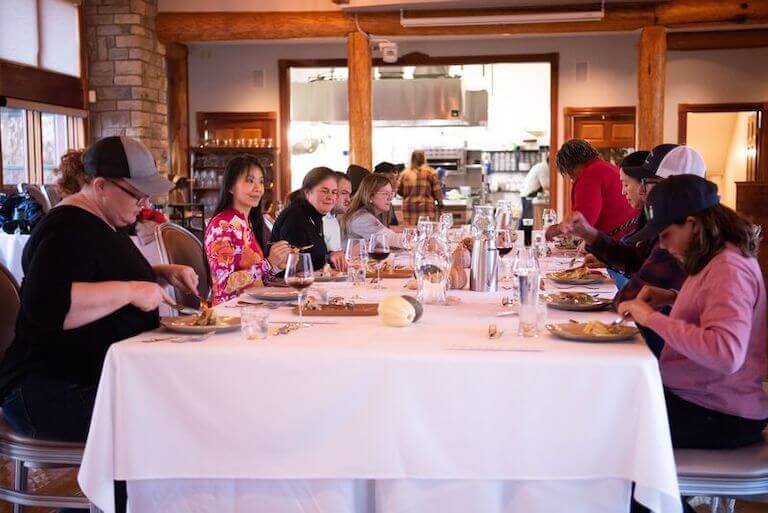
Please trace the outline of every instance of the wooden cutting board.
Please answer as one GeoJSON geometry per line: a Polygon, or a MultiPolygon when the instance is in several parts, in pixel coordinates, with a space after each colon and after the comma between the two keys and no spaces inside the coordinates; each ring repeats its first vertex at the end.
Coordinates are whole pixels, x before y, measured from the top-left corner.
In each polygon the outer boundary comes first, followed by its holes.
{"type": "MultiPolygon", "coordinates": [[[[381,278],[398,279],[409,278],[413,276],[413,270],[409,269],[397,269],[395,270],[381,271],[381,278]]],[[[366,278],[377,278],[377,272],[368,270],[366,274],[366,278]]]]}
{"type": "MultiPolygon", "coordinates": [[[[341,305],[317,305],[319,309],[309,309],[305,308],[303,311],[303,316],[374,316],[378,315],[378,303],[356,303],[351,308],[341,305]]],[[[294,307],[293,312],[297,314],[299,313],[298,307],[294,307]]]]}

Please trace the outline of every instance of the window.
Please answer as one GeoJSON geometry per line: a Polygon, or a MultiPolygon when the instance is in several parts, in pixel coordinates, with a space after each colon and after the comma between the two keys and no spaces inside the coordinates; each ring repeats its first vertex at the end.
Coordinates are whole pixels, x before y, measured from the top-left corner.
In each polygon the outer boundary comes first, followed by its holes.
{"type": "Polygon", "coordinates": [[[58,167],[61,156],[67,151],[68,147],[67,116],[61,114],[49,113],[41,113],[42,135],[42,153],[43,175],[43,183],[54,183],[56,179],[54,175],[53,170],[58,167]]]}
{"type": "Polygon", "coordinates": [[[22,183],[54,183],[57,178],[54,173],[60,162],[60,157],[70,149],[82,148],[85,144],[83,118],[58,113],[11,107],[12,108],[0,108],[0,168],[0,184],[4,187],[13,186],[22,183]]]}
{"type": "Polygon", "coordinates": [[[80,56],[79,11],[77,5],[70,0],[0,0],[0,59],[11,61],[78,77],[81,75],[80,56]]]}
{"type": "Polygon", "coordinates": [[[25,182],[29,176],[26,111],[22,109],[16,109],[0,108],[0,149],[2,153],[2,183],[7,184],[15,184],[25,182]]]}

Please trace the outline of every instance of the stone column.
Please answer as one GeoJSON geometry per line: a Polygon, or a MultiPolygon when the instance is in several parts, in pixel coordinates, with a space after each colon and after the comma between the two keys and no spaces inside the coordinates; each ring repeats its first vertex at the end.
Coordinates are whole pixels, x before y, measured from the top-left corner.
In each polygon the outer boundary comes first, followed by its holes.
{"type": "Polygon", "coordinates": [[[168,128],[165,47],[158,41],[155,30],[155,20],[157,12],[157,0],[85,0],[85,25],[87,34],[89,91],[95,91],[96,101],[90,104],[89,117],[91,140],[113,135],[126,135],[141,140],[153,153],[161,173],[168,173],[168,128]]]}

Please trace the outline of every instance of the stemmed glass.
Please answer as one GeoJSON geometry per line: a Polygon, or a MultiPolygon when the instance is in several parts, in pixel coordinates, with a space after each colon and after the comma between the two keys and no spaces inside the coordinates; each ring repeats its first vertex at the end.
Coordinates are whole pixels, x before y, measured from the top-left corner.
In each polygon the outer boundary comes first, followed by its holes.
{"type": "Polygon", "coordinates": [[[453,213],[444,213],[440,215],[439,221],[441,233],[443,233],[447,240],[447,235],[449,230],[453,227],[453,213]]]}
{"type": "Polygon", "coordinates": [[[416,243],[418,239],[418,232],[416,228],[412,227],[405,227],[402,232],[402,244],[403,248],[409,253],[409,259],[412,269],[413,267],[413,261],[414,257],[413,253],[416,243]]]}
{"type": "Polygon", "coordinates": [[[514,244],[517,237],[516,232],[510,229],[495,229],[496,241],[496,247],[501,258],[502,274],[502,278],[505,282],[511,278],[511,263],[507,262],[505,265],[504,257],[510,253],[514,247],[514,244]]]}
{"type": "Polygon", "coordinates": [[[543,210],[542,217],[542,221],[544,232],[551,226],[557,224],[558,220],[557,211],[554,209],[548,208],[543,210]]]}
{"type": "Polygon", "coordinates": [[[355,291],[354,299],[359,299],[363,298],[359,294],[359,285],[365,281],[368,259],[368,253],[366,240],[359,238],[352,238],[347,240],[345,251],[345,259],[347,264],[348,276],[351,280],[355,291]]]}
{"type": "Polygon", "coordinates": [[[382,289],[384,288],[381,282],[381,269],[384,263],[389,256],[390,252],[390,248],[387,238],[387,234],[385,231],[381,231],[370,236],[368,247],[368,257],[376,262],[377,276],[377,283],[373,288],[378,289],[382,289]]]}
{"type": "Polygon", "coordinates": [[[305,290],[314,283],[314,270],[313,268],[311,254],[307,253],[290,253],[288,257],[285,270],[285,281],[288,286],[298,291],[299,327],[304,326],[303,321],[303,311],[305,290]]]}

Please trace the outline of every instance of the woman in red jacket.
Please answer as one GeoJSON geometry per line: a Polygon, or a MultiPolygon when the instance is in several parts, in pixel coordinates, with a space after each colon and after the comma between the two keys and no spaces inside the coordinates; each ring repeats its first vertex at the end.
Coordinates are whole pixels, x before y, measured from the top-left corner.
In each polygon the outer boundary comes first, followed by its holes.
{"type": "MultiPolygon", "coordinates": [[[[558,152],[556,157],[559,173],[573,181],[571,196],[572,210],[580,212],[593,227],[617,240],[633,230],[638,211],[631,206],[623,195],[618,169],[616,166],[601,159],[596,149],[585,140],[573,139],[564,143],[558,152]]],[[[546,236],[549,241],[562,233],[562,223],[550,227],[547,231],[546,236]]]]}

